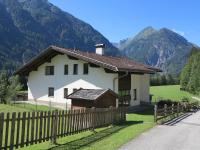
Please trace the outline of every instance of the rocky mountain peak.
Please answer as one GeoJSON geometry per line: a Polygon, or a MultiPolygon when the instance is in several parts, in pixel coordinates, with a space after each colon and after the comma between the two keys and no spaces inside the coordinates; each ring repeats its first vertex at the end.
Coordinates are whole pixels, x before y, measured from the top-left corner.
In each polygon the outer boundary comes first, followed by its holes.
{"type": "Polygon", "coordinates": [[[144,39],[148,37],[148,36],[153,34],[154,33],[158,31],[154,29],[154,28],[150,26],[145,28],[134,37],[135,40],[144,39]]]}
{"type": "Polygon", "coordinates": [[[164,72],[170,73],[176,75],[178,75],[185,64],[189,54],[193,46],[194,45],[189,42],[182,36],[171,30],[167,28],[163,28],[159,30],[157,30],[152,27],[147,27],[140,32],[133,38],[126,40],[122,40],[124,41],[119,44],[119,48],[124,54],[124,55],[130,58],[141,62],[150,65],[161,68],[164,72]]]}

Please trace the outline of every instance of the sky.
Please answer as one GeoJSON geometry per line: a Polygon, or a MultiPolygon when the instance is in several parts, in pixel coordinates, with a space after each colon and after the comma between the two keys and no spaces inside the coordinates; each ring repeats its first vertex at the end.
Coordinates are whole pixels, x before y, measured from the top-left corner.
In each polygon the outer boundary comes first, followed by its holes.
{"type": "Polygon", "coordinates": [[[159,29],[165,27],[170,29],[180,34],[193,43],[200,45],[200,0],[50,0],[48,1],[65,11],[93,26],[96,30],[103,34],[109,41],[114,42],[118,42],[123,39],[134,36],[145,27],[151,26],[156,29],[159,29]]]}

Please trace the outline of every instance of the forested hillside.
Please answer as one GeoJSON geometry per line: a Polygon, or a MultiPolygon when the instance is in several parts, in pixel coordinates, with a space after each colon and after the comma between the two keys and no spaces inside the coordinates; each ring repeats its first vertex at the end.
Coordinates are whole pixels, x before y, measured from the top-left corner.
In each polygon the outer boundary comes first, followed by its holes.
{"type": "Polygon", "coordinates": [[[196,48],[193,48],[191,54],[187,63],[182,71],[181,75],[181,79],[180,84],[181,82],[181,88],[190,92],[191,93],[196,94],[200,94],[200,49],[196,48]]]}
{"type": "Polygon", "coordinates": [[[50,45],[54,45],[62,47],[70,48],[74,48],[86,51],[94,51],[95,49],[94,45],[98,43],[103,43],[107,45],[106,55],[118,55],[118,49],[113,46],[102,34],[97,31],[90,25],[76,18],[70,14],[63,11],[46,0],[0,0],[0,70],[4,69],[12,72],[18,67],[37,54],[42,50],[46,48],[50,45]]]}

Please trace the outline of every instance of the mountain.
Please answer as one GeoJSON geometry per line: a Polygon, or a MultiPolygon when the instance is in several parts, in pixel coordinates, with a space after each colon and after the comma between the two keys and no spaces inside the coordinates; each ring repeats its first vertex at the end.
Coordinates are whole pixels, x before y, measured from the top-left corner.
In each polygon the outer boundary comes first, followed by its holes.
{"type": "Polygon", "coordinates": [[[76,18],[68,13],[63,11],[46,0],[0,0],[0,64],[0,69],[7,69],[11,71],[11,72],[28,60],[39,53],[43,49],[51,45],[56,45],[62,47],[72,48],[90,51],[94,51],[95,49],[94,45],[98,43],[103,43],[107,45],[106,55],[118,55],[119,53],[118,49],[111,44],[104,36],[97,31],[90,25],[76,18]]]}
{"type": "Polygon", "coordinates": [[[123,40],[118,44],[118,48],[122,51],[124,55],[132,59],[134,59],[140,62],[160,68],[166,73],[169,73],[173,75],[178,75],[181,71],[184,66],[193,46],[194,46],[192,43],[188,42],[185,38],[178,34],[166,28],[163,28],[159,30],[157,30],[151,27],[147,27],[140,32],[134,37],[123,40]]]}
{"type": "Polygon", "coordinates": [[[194,94],[200,95],[200,75],[199,77],[200,71],[200,49],[198,48],[193,48],[190,56],[186,64],[181,73],[181,81],[180,79],[181,88],[190,92],[194,94]]]}

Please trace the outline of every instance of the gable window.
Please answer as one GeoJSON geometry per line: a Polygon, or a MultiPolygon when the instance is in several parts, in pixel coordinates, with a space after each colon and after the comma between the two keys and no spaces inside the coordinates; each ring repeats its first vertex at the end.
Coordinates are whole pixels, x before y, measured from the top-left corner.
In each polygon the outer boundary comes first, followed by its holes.
{"type": "Polygon", "coordinates": [[[68,75],[68,65],[64,65],[64,75],[68,75]]]}
{"type": "Polygon", "coordinates": [[[54,75],[54,66],[46,66],[45,69],[45,75],[54,75]]]}
{"type": "Polygon", "coordinates": [[[65,99],[68,95],[68,88],[64,88],[64,97],[65,99]]]}
{"type": "Polygon", "coordinates": [[[134,100],[137,100],[137,89],[133,89],[133,94],[134,100]]]}
{"type": "Polygon", "coordinates": [[[54,88],[53,87],[49,87],[48,90],[48,97],[54,97],[54,88]]]}
{"type": "Polygon", "coordinates": [[[78,74],[78,64],[74,64],[73,69],[73,74],[76,75],[78,74]]]}
{"type": "Polygon", "coordinates": [[[88,72],[89,68],[88,63],[84,63],[83,66],[83,74],[88,74],[88,72]]]}

